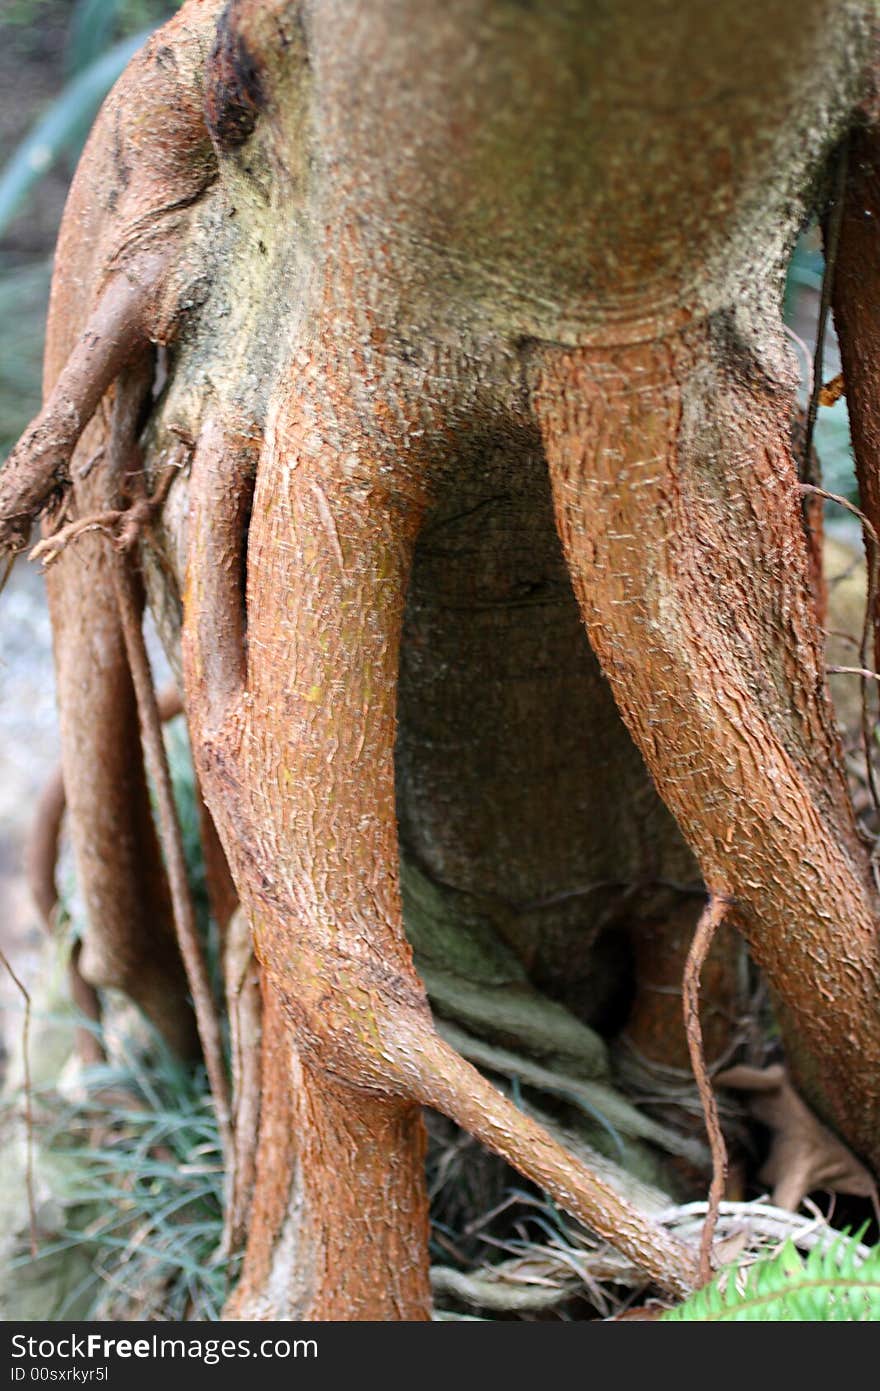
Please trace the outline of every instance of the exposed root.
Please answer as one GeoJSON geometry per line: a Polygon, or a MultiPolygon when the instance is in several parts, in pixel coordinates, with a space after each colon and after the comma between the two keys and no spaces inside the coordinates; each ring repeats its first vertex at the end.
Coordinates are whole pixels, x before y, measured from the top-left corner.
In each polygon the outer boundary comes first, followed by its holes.
{"type": "Polygon", "coordinates": [[[196,778],[195,787],[206,888],[212,916],[217,926],[224,959],[232,944],[232,920],[239,906],[238,893],[212,817],[203,798],[199,782],[196,778]]]}
{"type": "Polygon", "coordinates": [[[856,1085],[857,1068],[871,1076],[879,1041],[875,1008],[877,955],[876,902],[867,856],[859,842],[824,681],[824,660],[802,538],[798,486],[780,394],[746,387],[720,368],[713,327],[700,328],[693,338],[631,351],[548,356],[535,400],[551,466],[563,540],[590,637],[625,720],[709,884],[721,885],[737,902],[732,918],[792,1020],[818,1102],[853,1145],[873,1161],[878,1139],[872,1084],[856,1085]],[[845,950],[831,941],[843,933],[845,950]]]}
{"type": "Polygon", "coordinates": [[[125,366],[144,352],[150,337],[151,309],[165,270],[166,258],[151,254],[140,258],[137,271],[130,267],[110,279],[43,408],[10,455],[0,475],[0,545],[16,553],[27,545],[32,525],[54,498],[63,496],[70,483],[70,462],[75,446],[104,395],[125,366]]]}
{"type": "Polygon", "coordinates": [[[723,899],[713,895],[699,920],[688,956],[683,977],[682,992],[685,1025],[692,1068],[702,1103],[712,1158],[712,1173],[706,1217],[700,1244],[700,1279],[704,1284],[712,1277],[712,1245],[720,1203],[724,1194],[727,1171],[727,1151],[718,1116],[718,1109],[705,1059],[699,1011],[700,975],[717,929],[723,920],[726,905],[723,899]]]}
{"type": "Polygon", "coordinates": [[[696,1165],[703,1165],[707,1156],[702,1144],[658,1122],[633,1105],[606,1083],[586,1081],[582,1078],[567,1075],[560,1070],[547,1068],[510,1050],[492,1045],[445,1021],[437,1021],[438,1033],[459,1053],[477,1066],[520,1081],[573,1104],[607,1133],[618,1150],[623,1147],[623,1138],[644,1140],[671,1154],[677,1155],[696,1165]]]}
{"type": "Polygon", "coordinates": [[[457,1053],[437,1036],[412,1040],[413,1046],[405,1049],[405,1056],[418,1059],[418,1077],[413,1077],[414,1098],[444,1113],[548,1192],[571,1215],[626,1254],[660,1287],[678,1296],[695,1287],[698,1277],[697,1261],[690,1247],[671,1238],[650,1218],[622,1196],[610,1184],[565,1150],[544,1128],[520,1111],[457,1053]]]}
{"type": "Polygon", "coordinates": [[[35,545],[31,552],[31,559],[41,562],[44,570],[54,564],[67,547],[80,536],[90,532],[100,532],[107,536],[121,553],[129,553],[149,529],[164,504],[171,486],[182,465],[178,456],[166,467],[152,495],[137,498],[129,505],[92,514],[65,524],[35,545]]]}
{"type": "Polygon", "coordinates": [[[227,1183],[222,1254],[231,1256],[242,1248],[246,1238],[256,1173],[256,1156],[261,1107],[261,1066],[262,1010],[259,966],[253,953],[249,924],[240,910],[230,918],[224,955],[224,971],[228,1009],[232,1063],[233,1126],[234,1144],[227,1158],[227,1183]]]}
{"type": "Polygon", "coordinates": [[[247,644],[241,582],[247,467],[257,451],[248,432],[216,422],[204,427],[194,456],[183,646],[187,689],[200,774],[242,894],[264,972],[284,1005],[272,1078],[266,1078],[253,1216],[237,1316],[250,1316],[265,1306],[273,1250],[282,1239],[284,1215],[296,1183],[296,1204],[318,1203],[313,1220],[303,1219],[300,1259],[306,1269],[325,1260],[326,1241],[339,1242],[354,1191],[376,1178],[367,1158],[346,1148],[344,1193],[337,1166],[328,1174],[332,1135],[322,1139],[314,1127],[338,1128],[340,1111],[353,1133],[359,1125],[399,1127],[409,1138],[393,1169],[396,1184],[406,1161],[412,1186],[424,1183],[411,1133],[412,1101],[438,1109],[541,1186],[580,1220],[623,1249],[661,1286],[677,1294],[693,1288],[698,1277],[695,1253],[666,1234],[500,1093],[434,1031],[403,932],[394,868],[398,833],[393,812],[394,696],[406,574],[422,511],[418,497],[407,507],[351,508],[344,496],[329,503],[333,458],[289,470],[291,494],[256,499],[248,547],[247,644]],[[271,1091],[290,1087],[298,1129],[271,1114],[283,1104],[271,1091]],[[346,614],[345,642],[329,642],[325,618],[330,611],[346,614]],[[332,775],[340,796],[327,797],[327,748],[337,739],[332,775]],[[320,828],[326,815],[329,828],[304,838],[300,826],[304,817],[320,828]],[[332,511],[337,545],[327,546],[327,506],[332,511]],[[283,1206],[277,1196],[286,1171],[292,1174],[283,1206]],[[339,563],[339,553],[359,555],[358,568],[339,563]],[[280,617],[269,597],[286,593],[280,617]],[[287,714],[277,728],[269,712],[283,708],[287,714]],[[322,481],[323,503],[313,489],[313,471],[322,481]],[[297,1096],[301,1076],[310,1095],[297,1096]],[[302,1059],[292,1075],[290,1057],[302,1059]]]}
{"type": "MultiPolygon", "coordinates": [[[[25,851],[26,871],[30,892],[47,932],[51,935],[55,934],[58,897],[56,874],[61,830],[66,804],[62,770],[59,766],[48,781],[41,796],[25,851]]],[[[81,944],[77,942],[72,945],[68,971],[72,1001],[79,1011],[94,1026],[100,1025],[101,1015],[100,997],[96,988],[83,976],[79,966],[81,944]]],[[[104,1061],[105,1050],[95,1028],[84,1027],[77,1030],[77,1052],[85,1064],[104,1061]]],[[[181,713],[182,704],[176,687],[167,687],[158,697],[160,717],[164,724],[181,713]]]]}
{"type": "MultiPolygon", "coordinates": [[[[615,1314],[622,1305],[621,1288],[631,1291],[642,1286],[641,1272],[616,1251],[591,1239],[586,1233],[559,1224],[557,1214],[551,1214],[556,1231],[546,1243],[515,1238],[502,1244],[510,1258],[498,1264],[488,1264],[468,1272],[444,1266],[432,1266],[431,1282],[435,1298],[451,1298],[461,1304],[495,1313],[539,1314],[557,1309],[574,1298],[586,1299],[605,1317],[615,1314]]],[[[722,1260],[748,1266],[789,1239],[801,1252],[833,1243],[840,1237],[823,1219],[789,1213],[763,1201],[748,1203],[722,1202],[718,1215],[716,1248],[722,1260]]],[[[705,1226],[707,1203],[690,1203],[665,1209],[657,1218],[663,1227],[684,1239],[694,1236],[705,1226]]],[[[859,1254],[867,1254],[867,1248],[859,1247],[859,1254]]]]}
{"type": "Polygon", "coordinates": [[[825,339],[832,300],[837,259],[843,222],[849,158],[849,142],[845,138],[837,152],[833,174],[833,187],[825,237],[825,268],[823,273],[811,386],[807,407],[802,478],[805,483],[817,482],[814,472],[815,457],[813,451],[813,441],[819,405],[823,404],[822,397],[823,391],[822,382],[825,339]]]}
{"type": "Polygon", "coordinates": [[[215,1101],[224,1152],[229,1153],[232,1143],[229,1090],[224,1063],[220,1025],[197,928],[186,868],[184,851],[161,728],[162,719],[155,693],[142,629],[140,596],[125,553],[132,549],[162,506],[179,466],[176,460],[169,465],[152,496],[142,494],[143,476],[135,440],[139,407],[149,382],[144,356],[120,380],[115,398],[107,464],[108,491],[114,488],[136,494],[128,507],[111,508],[65,525],[34,548],[35,557],[50,565],[73,541],[94,529],[109,535],[117,552],[111,571],[130,673],[134,686],[145,756],[156,792],[160,834],[165,855],[176,935],[192,998],[209,1081],[215,1101]]]}
{"type": "Polygon", "coordinates": [[[135,688],[146,759],[156,792],[160,833],[166,860],[176,933],[193,1001],[209,1082],[216,1106],[224,1153],[229,1154],[232,1144],[230,1099],[223,1054],[219,1020],[196,924],[195,913],[188,881],[181,831],[172,789],[158,706],[141,625],[140,607],[131,570],[120,556],[116,562],[113,574],[128,659],[135,688]]]}
{"type": "Polygon", "coordinates": [[[810,484],[800,484],[800,492],[837,504],[855,516],[861,523],[866,555],[867,590],[861,636],[859,644],[860,668],[837,668],[839,672],[847,671],[861,677],[861,729],[867,782],[876,816],[880,824],[880,788],[878,788],[873,759],[874,741],[872,724],[869,712],[869,681],[878,679],[871,663],[872,637],[877,621],[878,595],[880,591],[880,539],[876,529],[866,514],[846,498],[810,484]]]}
{"type": "Polygon", "coordinates": [[[195,639],[190,648],[194,667],[187,679],[187,688],[198,692],[198,705],[203,735],[220,727],[246,685],[247,619],[243,597],[248,534],[247,523],[253,499],[258,459],[262,441],[259,431],[247,422],[209,420],[203,428],[194,462],[190,484],[191,530],[200,552],[192,551],[187,579],[187,606],[195,615],[195,639]]]}
{"type": "Polygon", "coordinates": [[[59,766],[52,774],[41,795],[26,848],[25,856],[26,872],[31,896],[48,931],[54,931],[54,915],[58,900],[56,870],[61,829],[66,802],[62,771],[59,766]]]}
{"type": "MultiPolygon", "coordinates": [[[[835,326],[838,338],[861,510],[876,534],[880,531],[880,485],[878,361],[880,354],[880,317],[877,313],[880,194],[880,104],[878,96],[877,40],[863,105],[849,132],[846,181],[825,223],[826,260],[834,259],[834,275],[831,290],[835,326]]],[[[880,668],[880,606],[869,603],[868,624],[873,628],[874,660],[861,660],[862,667],[880,668]]]]}

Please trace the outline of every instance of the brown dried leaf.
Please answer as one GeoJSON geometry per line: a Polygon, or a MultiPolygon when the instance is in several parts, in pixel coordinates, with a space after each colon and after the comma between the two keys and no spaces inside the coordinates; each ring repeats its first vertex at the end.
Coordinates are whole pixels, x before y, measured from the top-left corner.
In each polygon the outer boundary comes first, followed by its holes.
{"type": "Polygon", "coordinates": [[[769,1156],[759,1175],[761,1181],[772,1187],[773,1202],[783,1209],[795,1211],[809,1191],[820,1190],[869,1198],[878,1207],[877,1185],[867,1169],[843,1143],[819,1121],[796,1091],[782,1065],[775,1065],[762,1070],[741,1064],[715,1076],[715,1084],[751,1094],[748,1104],[750,1113],[771,1131],[772,1139],[769,1156]]]}

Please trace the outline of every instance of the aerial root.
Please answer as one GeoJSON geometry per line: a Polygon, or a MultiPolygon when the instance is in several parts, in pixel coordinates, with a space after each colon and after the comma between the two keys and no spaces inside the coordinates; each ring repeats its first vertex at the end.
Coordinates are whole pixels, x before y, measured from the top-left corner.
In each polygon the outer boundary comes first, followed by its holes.
{"type": "MultiPolygon", "coordinates": [[[[861,731],[867,784],[876,816],[880,822],[880,792],[874,767],[874,730],[869,708],[869,682],[878,679],[872,660],[872,639],[877,620],[878,604],[880,600],[880,538],[875,527],[865,512],[844,497],[813,484],[800,484],[801,494],[838,505],[857,518],[861,525],[865,550],[867,575],[867,590],[859,648],[860,667],[856,668],[836,668],[838,674],[847,672],[859,676],[861,683],[861,731]]],[[[876,849],[872,856],[872,869],[879,888],[876,849]]]]}
{"type": "Polygon", "coordinates": [[[116,559],[113,575],[127,655],[135,690],[146,761],[156,792],[160,836],[165,854],[176,934],[191,993],[210,1086],[214,1100],[224,1155],[229,1154],[232,1145],[231,1108],[218,1013],[199,936],[187,871],[181,830],[173,793],[159,710],[142,629],[139,599],[134,577],[123,558],[116,559]]]}
{"type": "MultiPolygon", "coordinates": [[[[26,872],[30,893],[47,933],[54,936],[58,926],[58,891],[56,875],[62,825],[66,806],[66,797],[61,766],[55,769],[44,788],[32,826],[25,852],[26,872]]],[[[98,1032],[102,1014],[99,991],[83,975],[80,968],[81,942],[72,945],[68,969],[68,976],[73,1003],[88,1023],[77,1030],[77,1051],[82,1062],[88,1064],[105,1060],[105,1051],[98,1032]]],[[[160,718],[164,724],[182,712],[182,703],[176,687],[170,686],[158,695],[160,718]]]]}
{"type": "Polygon", "coordinates": [[[712,1158],[712,1174],[705,1221],[703,1225],[700,1246],[700,1283],[705,1284],[712,1278],[712,1247],[721,1201],[724,1196],[728,1160],[726,1147],[720,1124],[717,1104],[705,1058],[699,1012],[700,975],[718,927],[723,920],[726,904],[723,897],[712,895],[697,925],[684,970],[682,992],[685,1028],[692,1067],[702,1105],[712,1158]]]}
{"type": "Polygon", "coordinates": [[[140,594],[126,557],[161,508],[180,465],[173,460],[152,495],[139,497],[127,508],[111,509],[67,524],[34,548],[34,557],[49,565],[72,543],[88,532],[98,530],[111,540],[117,553],[113,579],[129,665],[134,685],[146,761],[156,792],[159,826],[168,873],[175,930],[195,1010],[197,1027],[218,1119],[224,1153],[229,1155],[232,1145],[231,1108],[218,1013],[197,928],[194,908],[188,881],[183,843],[161,728],[162,714],[157,700],[142,630],[140,594]]]}
{"type": "Polygon", "coordinates": [[[415,1039],[405,1053],[406,1059],[418,1058],[418,1078],[412,1078],[409,1091],[413,1098],[442,1112],[550,1194],[567,1212],[627,1256],[659,1287],[682,1299],[698,1284],[698,1266],[694,1250],[662,1229],[655,1220],[562,1146],[548,1131],[512,1103],[437,1034],[415,1039]]]}
{"type": "Polygon", "coordinates": [[[109,387],[129,363],[144,353],[149,343],[154,305],[168,257],[153,254],[142,257],[139,266],[113,275],[99,299],[44,406],[10,454],[0,475],[0,546],[14,553],[26,548],[33,524],[42,512],[70,487],[70,462],[77,443],[109,387]]]}
{"type": "Polygon", "coordinates": [[[263,1015],[259,965],[253,953],[249,923],[240,907],[232,915],[227,926],[224,960],[224,973],[228,1006],[233,1082],[233,1123],[234,1145],[227,1165],[224,1228],[220,1254],[227,1256],[237,1254],[245,1245],[256,1178],[256,1158],[261,1109],[262,1045],[263,1015]]]}
{"type": "Polygon", "coordinates": [[[136,498],[127,507],[104,510],[66,523],[34,546],[31,553],[31,559],[41,562],[44,570],[49,568],[72,542],[88,532],[100,532],[110,540],[117,551],[123,554],[130,552],[144,535],[148,533],[156,517],[160,513],[169,491],[184,462],[178,454],[166,468],[152,494],[136,498]]]}

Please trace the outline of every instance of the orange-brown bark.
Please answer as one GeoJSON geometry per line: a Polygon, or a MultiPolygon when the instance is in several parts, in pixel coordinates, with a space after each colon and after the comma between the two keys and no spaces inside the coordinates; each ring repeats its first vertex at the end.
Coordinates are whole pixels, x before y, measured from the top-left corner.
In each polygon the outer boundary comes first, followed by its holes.
{"type": "Polygon", "coordinates": [[[428,1209],[423,1179],[425,1138],[419,1107],[411,1101],[352,1090],[315,1069],[296,1049],[275,988],[269,984],[264,998],[263,1101],[252,1224],[241,1280],[226,1309],[226,1317],[249,1319],[423,1320],[430,1318],[431,1300],[425,1256],[428,1234],[428,1209]]]}
{"type": "Polygon", "coordinates": [[[46,575],[53,624],[56,671],[61,717],[63,775],[78,878],[88,917],[79,968],[88,983],[119,988],[136,1000],[174,1049],[190,1053],[195,1042],[192,1019],[186,1000],[186,984],[172,928],[169,896],[151,813],[141,751],[137,711],[109,568],[112,559],[102,538],[86,537],[46,575]]]}
{"type": "MultiPolygon", "coordinates": [[[[418,643],[455,648],[454,586],[491,607],[536,565],[486,545],[476,590],[454,574],[431,577],[430,535],[464,478],[485,507],[488,473],[518,475],[514,516],[529,517],[527,476],[549,466],[559,533],[593,648],[626,724],[714,895],[723,896],[783,1003],[803,1086],[866,1159],[880,1163],[877,901],[851,812],[825,689],[822,648],[788,434],[793,395],[775,321],[782,268],[810,185],[856,98],[868,26],[858,5],[767,0],[760,10],[688,0],[661,13],[639,0],[596,11],[465,0],[358,4],[191,0],[116,88],[89,147],[67,219],[53,313],[66,334],[55,390],[0,485],[0,537],[20,545],[34,512],[70,482],[69,451],[111,380],[179,331],[165,396],[151,407],[152,471],[173,439],[195,442],[188,518],[175,489],[172,557],[188,556],[183,622],[186,698],[200,780],[253,935],[264,991],[260,1134],[244,1280],[230,1308],[241,1317],[424,1317],[427,1293],[420,1103],[436,1106],[492,1146],[667,1289],[681,1294],[698,1278],[695,1257],[525,1118],[437,1036],[402,927],[395,799],[419,861],[457,887],[502,862],[497,839],[512,819],[481,811],[459,831],[475,793],[453,790],[433,733],[402,732],[396,788],[397,690],[404,633],[416,648],[403,662],[406,718],[434,721],[457,677],[420,677],[418,643]],[[73,229],[96,249],[78,259],[73,229]]],[[[623,889],[588,926],[594,937],[645,892],[634,929],[641,964],[638,920],[659,919],[663,953],[685,947],[666,876],[692,864],[628,752],[620,800],[642,823],[627,843],[623,889]]],[[[561,975],[565,948],[541,941],[535,913],[577,898],[578,836],[554,837],[561,806],[520,820],[516,887],[500,918],[513,949],[561,975]]],[[[625,748],[601,678],[587,656],[565,669],[598,738],[625,748]]],[[[518,705],[514,678],[481,705],[529,739],[528,701],[518,705]]],[[[237,1135],[231,1243],[247,1222],[250,1156],[237,1135]]],[[[573,811],[598,823],[615,794],[612,768],[573,811]]],[[[649,1043],[646,979],[643,969],[631,1023],[636,1039],[649,1043]]],[[[525,536],[558,571],[546,512],[525,536]]],[[[570,604],[543,650],[550,664],[574,628],[570,604]]],[[[456,674],[507,651],[498,630],[456,674]]],[[[447,748],[468,751],[460,712],[447,748]]],[[[78,732],[89,715],[63,688],[78,732]]],[[[65,583],[78,613],[86,597],[65,583]]]]}
{"type": "MultiPolygon", "coordinates": [[[[58,243],[46,352],[43,411],[7,462],[0,485],[3,540],[17,549],[26,542],[34,514],[50,500],[65,495],[67,517],[83,516],[119,503],[121,482],[100,465],[115,447],[104,393],[123,369],[145,359],[149,340],[167,336],[166,283],[174,235],[188,207],[212,175],[210,145],[193,77],[205,38],[212,30],[218,6],[205,0],[188,9],[133,62],[106,105],[87,146],[68,203],[58,243]]],[[[89,922],[80,967],[89,982],[121,988],[139,1003],[174,1048],[191,1051],[194,1036],[183,971],[172,930],[169,898],[148,800],[134,695],[112,581],[112,559],[101,536],[86,536],[59,558],[46,579],[54,628],[64,776],[78,874],[89,922]]]]}
{"type": "MultiPolygon", "coordinates": [[[[228,642],[241,601],[224,525],[206,526],[238,440],[208,426],[194,458],[192,535],[184,632],[187,687],[202,781],[254,931],[255,948],[293,1036],[302,1067],[294,1086],[315,1092],[303,1115],[333,1134],[337,1107],[356,1129],[348,1190],[375,1181],[376,1152],[366,1139],[383,1113],[396,1126],[418,1100],[444,1110],[539,1181],[593,1228],[630,1251],[661,1282],[683,1291],[696,1274],[689,1252],[650,1224],[518,1111],[437,1038],[403,931],[398,880],[394,791],[395,689],[406,582],[423,505],[418,459],[404,450],[389,422],[405,403],[377,392],[366,414],[355,414],[334,343],[326,343],[315,367],[268,433],[261,458],[249,536],[247,664],[228,642]],[[212,684],[206,676],[217,666],[240,673],[241,689],[212,684]],[[349,450],[342,458],[328,442],[341,425],[349,450]],[[270,597],[285,594],[280,610],[270,597]]],[[[281,1162],[259,1160],[247,1264],[247,1308],[283,1309],[278,1288],[269,1289],[269,1255],[280,1237],[265,1213],[275,1207],[281,1162]]],[[[294,1143],[326,1205],[322,1229],[354,1220],[328,1170],[320,1172],[321,1140],[312,1127],[299,1130],[294,1143]]],[[[404,1145],[393,1165],[407,1192],[425,1193],[420,1150],[404,1145]]],[[[377,1287],[389,1279],[383,1246],[363,1248],[361,1278],[384,1310],[377,1287]]],[[[314,1300],[296,1301],[302,1317],[328,1317],[327,1292],[319,1282],[314,1300]]],[[[264,1081],[263,1127],[275,1134],[276,1084],[264,1081]]],[[[298,1279],[313,1287],[309,1252],[302,1248],[298,1279]]],[[[387,1209],[397,1227],[408,1219],[387,1209]]]]}
{"type": "Polygon", "coordinates": [[[811,1057],[807,1085],[826,1113],[873,1164],[880,1162],[880,1097],[871,1082],[880,1061],[877,907],[864,850],[856,834],[824,679],[821,636],[812,602],[796,475],[784,427],[786,382],[775,380],[772,359],[744,379],[719,355],[716,328],[709,322],[672,341],[611,352],[545,353],[537,369],[535,396],[553,479],[560,529],[588,630],[626,720],[661,791],[694,849],[712,892],[735,900],[733,917],[790,1013],[811,1057]],[[846,931],[845,949],[835,947],[835,935],[846,931]]]}

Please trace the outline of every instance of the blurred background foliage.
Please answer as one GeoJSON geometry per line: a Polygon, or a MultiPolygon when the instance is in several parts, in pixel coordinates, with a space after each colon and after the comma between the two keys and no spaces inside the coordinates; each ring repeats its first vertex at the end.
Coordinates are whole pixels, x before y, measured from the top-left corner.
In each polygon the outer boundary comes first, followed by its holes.
{"type": "Polygon", "coordinates": [[[39,406],[43,334],[51,269],[51,256],[67,189],[82,145],[102,99],[131,56],[149,33],[178,7],[171,0],[13,0],[0,0],[0,459],[5,455],[39,406]]]}
{"type": "MultiPolygon", "coordinates": [[[[787,326],[802,340],[797,353],[801,377],[800,400],[806,404],[809,371],[806,358],[813,353],[822,283],[825,267],[818,228],[812,225],[799,237],[788,271],[784,301],[784,315],[787,326]]],[[[824,488],[858,503],[858,493],[855,479],[846,399],[842,396],[833,407],[820,407],[816,422],[814,441],[821,465],[824,488]]],[[[824,353],[823,378],[827,382],[840,371],[840,359],[833,324],[829,324],[824,353]]],[[[842,527],[858,544],[859,536],[858,527],[851,524],[856,520],[838,509],[831,509],[828,518],[836,528],[842,527]]]]}

